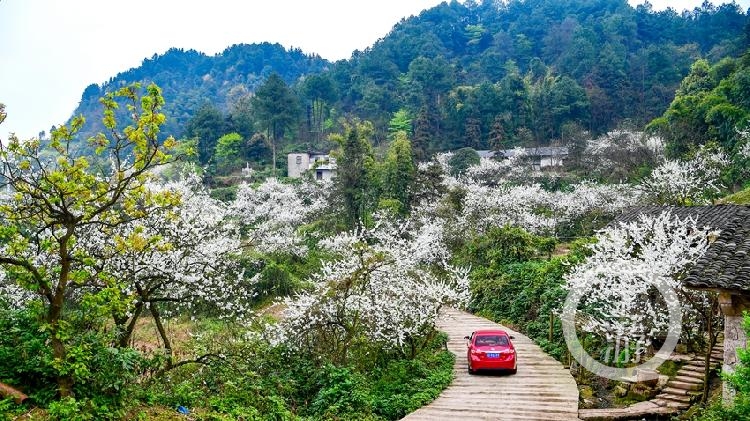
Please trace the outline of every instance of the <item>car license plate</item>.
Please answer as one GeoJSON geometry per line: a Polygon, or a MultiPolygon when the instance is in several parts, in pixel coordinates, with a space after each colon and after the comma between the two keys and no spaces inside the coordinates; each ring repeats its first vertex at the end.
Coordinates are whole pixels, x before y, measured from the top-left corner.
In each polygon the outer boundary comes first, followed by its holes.
{"type": "Polygon", "coordinates": [[[499,353],[487,353],[487,357],[490,358],[499,358],[499,353]]]}

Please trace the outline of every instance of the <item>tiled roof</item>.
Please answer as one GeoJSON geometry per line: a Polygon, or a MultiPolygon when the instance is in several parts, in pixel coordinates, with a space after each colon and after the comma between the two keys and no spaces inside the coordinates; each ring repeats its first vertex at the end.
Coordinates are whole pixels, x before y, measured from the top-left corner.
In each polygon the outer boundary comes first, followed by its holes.
{"type": "Polygon", "coordinates": [[[728,205],[719,205],[715,206],[678,207],[670,206],[659,206],[632,208],[615,219],[614,223],[620,221],[625,222],[634,221],[641,214],[655,215],[669,209],[673,215],[683,218],[688,217],[697,218],[697,225],[721,230],[719,237],[710,245],[705,254],[692,268],[683,282],[686,287],[698,289],[721,289],[750,294],[750,206],[728,205]]]}
{"type": "Polygon", "coordinates": [[[705,289],[719,289],[728,290],[750,294],[750,207],[737,206],[745,210],[738,212],[734,220],[723,229],[718,237],[707,250],[703,257],[697,262],[684,281],[685,285],[690,288],[705,289]]]}
{"type": "Polygon", "coordinates": [[[633,207],[628,209],[614,219],[610,225],[620,222],[632,222],[637,220],[640,215],[644,215],[656,216],[665,211],[670,211],[673,216],[683,219],[690,217],[696,219],[696,224],[700,227],[708,227],[711,229],[725,229],[732,225],[737,216],[750,214],[750,207],[735,205],[712,205],[710,206],[693,206],[689,207],[681,206],[653,206],[633,207]]]}
{"type": "Polygon", "coordinates": [[[509,149],[498,151],[501,156],[508,158],[515,156],[516,152],[521,152],[528,156],[537,156],[542,157],[549,156],[560,157],[567,156],[569,152],[567,147],[556,147],[546,146],[548,147],[525,148],[509,149]]]}

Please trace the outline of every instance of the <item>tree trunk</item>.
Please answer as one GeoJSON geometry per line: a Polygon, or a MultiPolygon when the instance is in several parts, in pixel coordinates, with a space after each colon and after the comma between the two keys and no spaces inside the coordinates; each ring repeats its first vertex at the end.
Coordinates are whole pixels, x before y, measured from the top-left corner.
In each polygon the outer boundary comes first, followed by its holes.
{"type": "MultiPolygon", "coordinates": [[[[134,312],[126,326],[123,328],[119,329],[118,335],[119,335],[118,341],[118,345],[120,348],[124,348],[128,346],[132,337],[136,324],[142,312],[144,303],[140,301],[135,304],[134,312]]],[[[118,326],[122,326],[126,323],[124,322],[118,326]]]]}
{"type": "Polygon", "coordinates": [[[268,131],[268,141],[270,144],[272,152],[272,176],[276,179],[276,129],[275,125],[270,127],[268,131]]]}
{"type": "Polygon", "coordinates": [[[174,362],[173,357],[173,349],[165,328],[162,322],[158,308],[155,303],[150,303],[149,307],[155,322],[158,331],[164,343],[165,350],[167,358],[167,369],[169,369],[173,366],[174,362]]]}
{"type": "MultiPolygon", "coordinates": [[[[68,241],[72,235],[72,229],[69,229],[67,233],[60,239],[58,243],[60,247],[59,254],[61,265],[57,284],[50,303],[47,314],[47,322],[50,327],[50,342],[55,360],[65,364],[67,354],[65,345],[61,339],[60,324],[64,303],[65,296],[71,268],[71,261],[68,249],[68,241]]],[[[73,386],[74,382],[72,376],[68,375],[58,374],[56,380],[58,387],[58,392],[61,397],[73,397],[73,386]]]]}

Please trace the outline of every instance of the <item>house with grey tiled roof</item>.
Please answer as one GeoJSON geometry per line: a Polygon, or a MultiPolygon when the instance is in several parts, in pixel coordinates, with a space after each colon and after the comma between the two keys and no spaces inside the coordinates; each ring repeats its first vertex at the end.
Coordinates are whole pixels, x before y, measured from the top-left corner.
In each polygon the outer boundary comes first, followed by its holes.
{"type": "Polygon", "coordinates": [[[476,151],[480,158],[495,159],[501,160],[521,156],[530,163],[533,169],[538,170],[549,167],[557,167],[562,166],[564,161],[568,157],[569,152],[567,147],[549,147],[520,148],[500,150],[496,151],[490,150],[478,150],[476,151]]]}
{"type": "MultiPolygon", "coordinates": [[[[747,335],[742,327],[743,313],[750,310],[750,206],[717,206],[717,208],[736,208],[734,218],[726,219],[719,235],[710,246],[702,258],[698,260],[683,282],[686,287],[695,289],[715,291],[719,294],[719,304],[724,317],[724,353],[723,372],[733,372],[738,360],[737,350],[747,348],[747,335]]],[[[724,393],[725,400],[731,400],[731,393],[725,386],[724,393]]]]}
{"type": "MultiPolygon", "coordinates": [[[[734,205],[714,205],[690,207],[658,206],[632,208],[617,217],[613,223],[635,221],[641,214],[657,215],[668,209],[675,216],[682,218],[690,217],[695,219],[698,226],[720,231],[718,237],[713,240],[705,253],[690,270],[682,284],[688,288],[718,292],[720,308],[724,316],[724,352],[723,371],[731,373],[738,362],[737,349],[744,349],[747,345],[747,337],[742,327],[743,312],[750,310],[750,206],[734,205]]],[[[725,399],[731,398],[731,394],[725,387],[724,394],[725,399]]]]}
{"type": "Polygon", "coordinates": [[[538,170],[549,167],[557,167],[562,166],[569,153],[568,148],[562,147],[544,146],[546,147],[519,148],[502,150],[497,153],[496,157],[507,159],[513,158],[519,154],[523,156],[524,159],[529,161],[533,169],[538,170]]]}

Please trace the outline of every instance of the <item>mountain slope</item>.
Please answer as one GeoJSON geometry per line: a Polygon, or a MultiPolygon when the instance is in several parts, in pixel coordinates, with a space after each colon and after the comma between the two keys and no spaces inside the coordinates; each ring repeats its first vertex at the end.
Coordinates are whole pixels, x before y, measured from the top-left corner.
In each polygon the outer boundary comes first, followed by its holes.
{"type": "Polygon", "coordinates": [[[74,115],[83,114],[88,119],[80,138],[85,139],[103,129],[98,100],[104,93],[134,82],[155,83],[162,88],[166,104],[164,110],[168,120],[162,131],[177,136],[182,135],[186,123],[207,101],[223,111],[227,108],[227,101],[233,89],[253,92],[272,72],[279,73],[286,82],[291,84],[306,74],[317,73],[331,66],[329,62],[317,56],[306,55],[299,50],[293,49],[288,51],[278,44],[263,43],[233,45],[213,57],[193,50],[171,49],[164,53],[144,60],[141,66],[120,73],[101,86],[93,84],[86,88],[74,115]]]}
{"type": "Polygon", "coordinates": [[[420,153],[469,146],[478,148],[544,145],[585,131],[601,134],[624,122],[641,127],[665,111],[694,60],[706,58],[713,63],[726,56],[737,56],[749,46],[745,30],[749,17],[735,3],[716,7],[706,2],[699,8],[679,14],[673,10],[655,11],[647,4],[633,8],[624,0],[512,0],[506,1],[448,1],[397,23],[389,33],[365,51],[354,51],[352,58],[331,64],[316,56],[306,56],[297,50],[287,51],[277,44],[236,45],[211,58],[194,51],[172,50],[144,61],[142,66],[119,74],[101,87],[93,85],[86,89],[77,113],[88,115],[87,135],[100,130],[94,101],[104,92],[131,81],[154,81],[164,89],[168,122],[165,131],[178,136],[184,133],[185,125],[205,101],[224,112],[234,93],[251,93],[274,70],[290,85],[299,82],[305,75],[318,74],[326,80],[318,80],[327,90],[316,93],[313,85],[293,85],[306,112],[299,115],[298,128],[286,139],[299,148],[318,147],[328,132],[338,130],[336,116],[351,115],[374,122],[376,142],[386,139],[389,123],[397,111],[412,128],[415,146],[420,153]]]}

